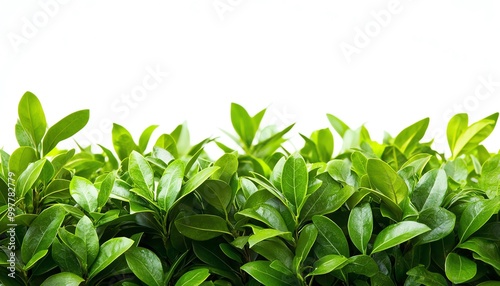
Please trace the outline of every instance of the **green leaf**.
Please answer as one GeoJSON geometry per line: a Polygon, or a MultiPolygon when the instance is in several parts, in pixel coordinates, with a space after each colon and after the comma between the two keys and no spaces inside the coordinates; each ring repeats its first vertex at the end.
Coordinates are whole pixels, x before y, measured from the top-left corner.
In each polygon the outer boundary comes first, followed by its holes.
{"type": "Polygon", "coordinates": [[[100,272],[118,258],[130,248],[134,243],[134,241],[128,238],[124,237],[119,237],[117,238],[112,238],[105,242],[101,245],[99,253],[89,272],[89,280],[96,276],[100,272]]]}
{"type": "Polygon", "coordinates": [[[80,261],[82,268],[87,269],[87,258],[86,247],[85,243],[82,238],[78,237],[70,232],[63,228],[60,228],[58,232],[58,236],[67,247],[73,251],[73,252],[77,257],[80,261]]]}
{"type": "Polygon", "coordinates": [[[486,239],[474,237],[461,244],[458,245],[457,248],[467,249],[474,252],[473,256],[476,260],[480,260],[492,266],[497,270],[500,271],[500,249],[497,243],[486,240],[486,239]]]}
{"type": "Polygon", "coordinates": [[[128,168],[130,176],[136,186],[145,191],[146,192],[142,192],[147,196],[146,198],[153,201],[154,183],[154,175],[153,171],[151,167],[144,157],[136,151],[132,151],[129,158],[129,166],[128,168]]]}
{"type": "Polygon", "coordinates": [[[77,274],[82,276],[83,274],[80,263],[73,251],[64,244],[55,239],[52,244],[51,254],[53,259],[57,264],[60,268],[62,272],[69,272],[77,274]]]}
{"type": "Polygon", "coordinates": [[[428,226],[417,222],[411,221],[404,221],[391,225],[382,230],[377,236],[374,242],[373,247],[372,254],[388,249],[392,247],[400,244],[407,241],[412,238],[431,230],[428,226]]]}
{"type": "Polygon", "coordinates": [[[386,163],[379,159],[369,159],[367,162],[367,171],[370,181],[377,190],[378,190],[393,202],[399,206],[408,195],[408,188],[406,184],[402,178],[386,163]]]}
{"type": "Polygon", "coordinates": [[[241,105],[232,102],[231,107],[231,121],[234,129],[241,139],[243,144],[248,148],[252,145],[253,140],[255,136],[256,130],[252,118],[248,113],[241,105]]]}
{"type": "Polygon", "coordinates": [[[202,170],[193,176],[183,185],[176,201],[177,202],[195,190],[209,178],[217,171],[219,167],[215,166],[213,166],[202,170]]]}
{"type": "Polygon", "coordinates": [[[8,167],[11,172],[18,176],[28,167],[30,163],[36,162],[38,158],[35,150],[31,147],[23,146],[25,147],[20,147],[13,152],[10,156],[8,163],[8,167]]]}
{"type": "Polygon", "coordinates": [[[348,221],[348,229],[349,235],[351,240],[358,250],[364,254],[366,254],[367,246],[372,234],[373,228],[373,216],[371,208],[369,203],[365,203],[359,206],[358,206],[351,210],[348,221]]]}
{"type": "Polygon", "coordinates": [[[456,143],[459,137],[464,133],[467,128],[468,124],[468,115],[464,113],[458,113],[460,114],[455,114],[450,120],[447,127],[447,140],[450,147],[450,149],[452,152],[455,148],[456,143]]]}
{"type": "Polygon", "coordinates": [[[174,160],[168,165],[163,174],[159,182],[158,187],[158,203],[160,207],[164,210],[168,212],[171,207],[174,203],[180,193],[183,181],[184,173],[184,164],[182,160],[174,160]]]}
{"type": "Polygon", "coordinates": [[[306,164],[303,158],[297,153],[296,153],[287,159],[283,168],[282,181],[282,187],[283,193],[285,197],[295,208],[296,215],[298,216],[306,198],[308,181],[308,174],[306,164]]]}
{"type": "Polygon", "coordinates": [[[414,205],[418,209],[422,211],[431,208],[440,207],[445,197],[448,184],[447,175],[445,171],[441,169],[433,169],[422,176],[411,195],[411,200],[414,205]]]}
{"type": "Polygon", "coordinates": [[[38,98],[32,93],[28,91],[24,94],[19,103],[18,107],[18,111],[19,121],[23,128],[27,132],[32,142],[32,146],[37,149],[40,142],[41,142],[47,128],[47,124],[44,112],[41,104],[38,98]]]}
{"type": "Polygon", "coordinates": [[[341,268],[345,265],[348,260],[347,258],[339,255],[335,255],[334,254],[330,255],[327,255],[322,257],[313,264],[313,270],[312,272],[308,274],[308,276],[319,275],[321,275],[329,273],[333,271],[341,268]]]}
{"type": "Polygon", "coordinates": [[[379,267],[373,258],[369,256],[365,255],[356,255],[349,258],[346,265],[342,269],[342,273],[353,273],[363,275],[368,277],[372,277],[378,273],[379,273],[379,267]]]}
{"type": "Polygon", "coordinates": [[[286,232],[274,229],[254,229],[254,234],[249,237],[248,240],[249,247],[251,248],[256,244],[264,240],[275,237],[279,236],[290,235],[290,232],[286,232]]]}
{"type": "MultiPolygon", "coordinates": [[[[129,131],[122,126],[115,123],[114,122],[112,130],[112,139],[114,148],[120,160],[127,158],[132,151],[139,151],[139,147],[135,143],[129,131]]],[[[165,146],[159,146],[163,148],[165,146]]]]}
{"type": "Polygon", "coordinates": [[[424,136],[429,124],[429,118],[425,118],[411,125],[403,130],[395,137],[394,141],[394,145],[398,147],[404,155],[410,155],[416,147],[419,142],[424,136]]]}
{"type": "Polygon", "coordinates": [[[456,284],[464,283],[472,279],[476,275],[477,271],[477,267],[476,263],[466,258],[455,253],[449,253],[446,258],[445,267],[445,272],[448,279],[452,282],[456,284]]]}
{"type": "Polygon", "coordinates": [[[489,199],[500,196],[500,154],[491,157],[483,164],[482,169],[481,176],[478,183],[481,189],[484,190],[487,195],[489,199]]]}
{"type": "Polygon", "coordinates": [[[198,214],[200,215],[195,215],[183,217],[175,221],[175,225],[179,232],[183,235],[194,240],[203,241],[208,240],[214,238],[223,234],[231,234],[228,229],[227,224],[225,220],[218,216],[206,214],[198,214]]]}
{"type": "Polygon", "coordinates": [[[329,121],[332,126],[341,137],[345,137],[344,136],[347,130],[350,130],[349,126],[348,126],[342,121],[338,118],[331,114],[327,114],[327,117],[329,121]]]}
{"type": "Polygon", "coordinates": [[[138,144],[139,152],[143,154],[146,149],[152,134],[158,126],[159,125],[152,125],[150,126],[144,130],[139,139],[139,146],[138,144]]]}
{"type": "Polygon", "coordinates": [[[84,127],[87,123],[89,119],[89,110],[80,110],[69,115],[65,117],[48,129],[48,130],[43,140],[43,154],[45,155],[49,153],[60,142],[74,135],[84,127]]]}
{"type": "Polygon", "coordinates": [[[67,286],[77,286],[81,285],[81,283],[85,281],[83,278],[73,273],[67,272],[62,272],[53,275],[46,279],[41,285],[42,286],[64,285],[67,286]]]}
{"type": "Polygon", "coordinates": [[[113,188],[115,180],[115,173],[113,172],[109,172],[105,177],[101,184],[98,194],[98,198],[97,199],[98,203],[98,207],[101,208],[105,206],[108,201],[109,198],[113,188]]]}
{"type": "Polygon", "coordinates": [[[315,242],[318,235],[318,231],[314,224],[309,224],[302,228],[300,233],[295,252],[295,256],[294,261],[295,265],[295,269],[298,270],[302,262],[307,258],[310,251],[312,247],[315,242]]]}
{"type": "Polygon", "coordinates": [[[232,190],[230,186],[226,182],[218,180],[208,180],[203,184],[201,185],[198,192],[206,202],[215,208],[219,211],[223,213],[227,212],[226,210],[231,202],[232,194],[232,190]]]}
{"type": "Polygon", "coordinates": [[[417,244],[422,244],[431,242],[439,240],[445,237],[453,231],[455,224],[456,219],[455,214],[445,209],[440,207],[439,208],[429,208],[421,212],[419,216],[417,221],[426,225],[432,229],[428,232],[421,235],[417,238],[417,244]]]}
{"type": "Polygon", "coordinates": [[[232,177],[234,173],[236,173],[238,169],[238,159],[236,155],[234,154],[224,154],[214,163],[214,167],[215,166],[221,167],[212,175],[211,179],[224,181],[225,182],[229,184],[232,177]]]}
{"type": "Polygon", "coordinates": [[[303,210],[300,215],[302,222],[307,221],[316,215],[323,215],[332,213],[341,207],[356,190],[352,187],[346,184],[344,187],[336,181],[327,173],[322,173],[315,177],[322,182],[320,187],[310,195],[307,198],[304,204],[303,210]]]}
{"type": "MultiPolygon", "coordinates": [[[[474,149],[485,139],[490,135],[494,128],[498,119],[499,113],[495,113],[491,115],[470,125],[466,130],[462,132],[456,140],[452,153],[453,154],[452,159],[456,158],[462,154],[467,153],[474,149]]],[[[450,125],[448,127],[450,130],[450,125]]]]}
{"type": "Polygon", "coordinates": [[[464,242],[467,238],[478,230],[490,219],[492,215],[498,212],[498,207],[500,199],[494,200],[482,200],[469,203],[463,212],[459,222],[458,229],[458,235],[460,243],[464,242]]]}
{"type": "Polygon", "coordinates": [[[48,252],[48,249],[44,249],[35,253],[31,259],[29,260],[23,268],[24,271],[28,271],[30,269],[40,260],[45,257],[48,252]]]}
{"type": "Polygon", "coordinates": [[[283,217],[277,209],[267,204],[263,204],[253,209],[246,209],[239,212],[236,214],[245,216],[259,221],[263,223],[272,228],[285,232],[289,231],[286,223],[283,217]]]}
{"type": "Polygon", "coordinates": [[[288,286],[292,284],[294,280],[293,276],[289,276],[270,267],[271,261],[254,261],[244,264],[246,265],[241,266],[241,269],[246,272],[256,280],[264,285],[282,286],[288,286]]]}
{"type": "Polygon", "coordinates": [[[148,285],[155,285],[159,286],[163,285],[164,275],[163,269],[161,261],[155,253],[148,249],[140,247],[131,247],[125,254],[126,260],[129,267],[136,276],[143,282],[148,285]]]}
{"type": "Polygon", "coordinates": [[[70,186],[70,193],[74,200],[86,211],[90,213],[97,209],[97,202],[98,192],[94,185],[88,180],[82,177],[74,176],[71,181],[70,186]]]}
{"type": "Polygon", "coordinates": [[[18,178],[16,182],[16,198],[24,198],[26,194],[35,184],[38,180],[42,172],[44,166],[46,162],[46,159],[42,159],[30,164],[18,178]]]}
{"type": "Polygon", "coordinates": [[[83,216],[79,221],[76,226],[75,235],[83,240],[84,247],[84,251],[86,252],[87,262],[86,260],[87,265],[92,265],[98,255],[99,251],[99,239],[94,226],[90,219],[86,216],[83,216]]]}
{"type": "Polygon", "coordinates": [[[62,207],[56,205],[42,211],[29,227],[23,239],[23,242],[21,248],[21,255],[23,262],[27,263],[37,252],[48,249],[57,235],[57,232],[63,221],[66,215],[66,213],[62,207]]]}
{"type": "Polygon", "coordinates": [[[312,220],[318,231],[318,235],[316,241],[314,249],[315,254],[319,257],[321,257],[332,254],[343,255],[341,256],[349,257],[349,246],[344,234],[341,228],[334,222],[330,219],[324,216],[314,216],[312,220]]]}
{"type": "Polygon", "coordinates": [[[448,284],[446,280],[441,274],[437,273],[431,272],[424,267],[426,266],[420,265],[419,265],[407,271],[407,275],[414,277],[416,283],[419,283],[426,286],[448,286],[448,284]]]}
{"type": "MultiPolygon", "coordinates": [[[[201,268],[189,271],[182,275],[176,283],[175,286],[197,286],[201,284],[210,276],[210,271],[206,268],[201,268]]],[[[153,284],[149,284],[147,285],[151,285],[153,284]]]]}
{"type": "Polygon", "coordinates": [[[271,239],[262,241],[254,245],[251,249],[268,260],[271,261],[279,260],[282,263],[287,267],[291,269],[293,261],[294,255],[286,244],[282,240],[278,239],[271,239]]]}

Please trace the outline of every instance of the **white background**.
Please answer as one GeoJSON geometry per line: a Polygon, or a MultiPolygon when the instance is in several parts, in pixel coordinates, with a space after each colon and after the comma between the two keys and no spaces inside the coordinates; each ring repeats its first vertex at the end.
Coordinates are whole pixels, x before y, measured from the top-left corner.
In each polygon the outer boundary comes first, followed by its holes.
{"type": "MultiPolygon", "coordinates": [[[[219,128],[230,130],[229,111],[231,101],[241,103],[252,114],[268,106],[265,122],[283,125],[298,122],[292,132],[294,145],[299,148],[302,144],[297,132],[308,134],[313,130],[330,126],[324,114],[333,113],[354,128],[366,123],[374,139],[381,140],[385,130],[394,136],[403,128],[425,117],[432,117],[426,138],[435,138],[436,148],[444,152],[448,147],[443,133],[449,118],[456,112],[468,112],[472,122],[499,111],[500,77],[500,1],[339,1],[253,0],[111,1],[12,1],[0,0],[0,147],[11,153],[16,147],[14,128],[19,98],[28,90],[37,95],[43,105],[50,126],[74,110],[91,109],[90,123],[75,137],[82,143],[102,143],[111,148],[109,122],[116,122],[128,128],[136,138],[150,124],[160,124],[157,134],[170,131],[178,124],[187,121],[194,141],[210,136],[224,136],[219,128]],[[149,77],[152,69],[161,75],[156,82],[149,77]],[[146,77],[147,94],[134,94],[142,89],[146,77]]],[[[496,130],[485,143],[494,153],[499,149],[500,131],[496,130]]],[[[336,150],[342,145],[337,139],[336,150]]]]}

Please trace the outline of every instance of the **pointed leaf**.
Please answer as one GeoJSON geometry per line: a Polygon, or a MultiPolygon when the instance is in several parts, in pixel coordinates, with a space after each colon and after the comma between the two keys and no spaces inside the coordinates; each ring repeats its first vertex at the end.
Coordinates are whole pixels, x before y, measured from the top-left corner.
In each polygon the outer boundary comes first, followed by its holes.
{"type": "Polygon", "coordinates": [[[412,197],[412,202],[418,209],[422,211],[426,209],[431,208],[440,207],[444,199],[448,186],[448,182],[447,175],[445,171],[441,169],[433,169],[422,176],[411,195],[412,197]]]}
{"type": "Polygon", "coordinates": [[[394,140],[394,144],[401,150],[401,152],[407,155],[411,154],[411,153],[419,142],[424,136],[429,124],[429,118],[425,118],[411,125],[403,130],[396,136],[394,140]]]}
{"type": "MultiPolygon", "coordinates": [[[[199,268],[201,269],[197,269],[189,271],[182,275],[176,283],[175,286],[197,286],[203,283],[210,275],[209,270],[206,268],[199,268]]],[[[151,285],[153,284],[148,284],[151,285]]]]}
{"type": "Polygon", "coordinates": [[[169,164],[165,170],[159,182],[158,187],[158,202],[160,207],[164,210],[168,212],[171,207],[174,203],[178,196],[181,190],[182,185],[184,176],[184,164],[182,160],[175,160],[169,164]]]}
{"type": "Polygon", "coordinates": [[[175,221],[175,225],[179,232],[183,235],[194,240],[203,241],[208,240],[214,238],[223,234],[231,234],[228,229],[227,224],[225,220],[218,216],[205,214],[198,214],[200,215],[195,215],[183,217],[175,221]]]}
{"type": "Polygon", "coordinates": [[[490,200],[483,200],[469,203],[462,215],[459,222],[458,229],[458,233],[459,241],[463,242],[471,235],[478,230],[490,219],[492,215],[498,212],[498,208],[500,200],[500,196],[496,199],[490,200]]]}
{"type": "Polygon", "coordinates": [[[74,135],[84,127],[87,123],[89,119],[89,110],[80,110],[69,115],[65,117],[48,129],[48,130],[43,140],[43,154],[45,155],[49,153],[59,142],[69,138],[74,135]]]}
{"type": "Polygon", "coordinates": [[[94,263],[89,271],[89,280],[96,276],[100,272],[103,270],[124,253],[134,244],[134,241],[128,238],[123,237],[119,237],[110,239],[102,244],[98,255],[94,263]]]}
{"type": "Polygon", "coordinates": [[[36,149],[41,142],[47,128],[47,124],[44,112],[41,104],[38,98],[32,93],[28,91],[24,94],[19,103],[18,108],[19,121],[23,128],[31,138],[33,145],[36,149]]]}
{"type": "Polygon", "coordinates": [[[321,257],[332,254],[343,255],[341,256],[349,257],[349,246],[344,234],[341,228],[334,222],[330,219],[324,216],[314,216],[312,220],[318,231],[318,235],[316,241],[314,249],[315,254],[319,257],[321,257]]]}
{"type": "Polygon", "coordinates": [[[163,285],[164,273],[161,261],[155,253],[148,249],[140,247],[131,247],[125,254],[127,264],[134,274],[143,282],[148,285],[155,285],[159,286],[163,285]]]}
{"type": "Polygon", "coordinates": [[[152,168],[144,157],[136,151],[132,151],[129,158],[129,166],[128,168],[130,176],[136,186],[145,191],[147,191],[143,193],[146,194],[148,199],[153,200],[154,196],[154,174],[152,168]]]}
{"type": "Polygon", "coordinates": [[[306,197],[307,192],[308,178],[308,174],[306,164],[304,160],[300,155],[296,153],[287,159],[283,168],[282,180],[282,184],[283,194],[292,205],[295,206],[296,214],[299,214],[306,197]]]}
{"type": "Polygon", "coordinates": [[[139,146],[138,144],[139,152],[143,154],[146,149],[152,134],[158,126],[159,125],[152,125],[150,126],[144,130],[139,139],[139,146]]]}
{"type": "Polygon", "coordinates": [[[354,208],[351,212],[349,216],[348,223],[348,229],[349,235],[351,240],[358,250],[364,254],[366,253],[367,246],[372,234],[373,228],[373,216],[371,208],[369,203],[365,203],[361,205],[354,208]]]}
{"type": "Polygon", "coordinates": [[[400,244],[407,241],[412,238],[431,230],[428,226],[417,222],[411,221],[404,221],[391,225],[382,230],[377,236],[374,242],[373,247],[372,254],[388,249],[392,247],[400,244]]]}
{"type": "Polygon", "coordinates": [[[42,286],[64,285],[67,286],[77,286],[81,285],[81,283],[85,281],[83,278],[73,273],[69,272],[62,272],[53,275],[46,279],[41,285],[42,286]]]}
{"type": "Polygon", "coordinates": [[[292,284],[294,280],[293,276],[289,276],[270,267],[271,261],[254,261],[244,264],[246,265],[241,266],[241,270],[246,272],[256,280],[264,285],[283,286],[288,286],[292,284]]]}
{"type": "Polygon", "coordinates": [[[426,225],[432,229],[428,232],[421,235],[417,238],[417,244],[422,244],[430,242],[439,240],[445,237],[453,231],[455,224],[456,219],[455,214],[443,208],[428,208],[420,213],[417,221],[426,225]]]}
{"type": "Polygon", "coordinates": [[[90,213],[97,209],[97,200],[98,192],[94,185],[88,180],[82,177],[74,176],[71,181],[70,186],[70,193],[74,200],[86,211],[90,213]]]}

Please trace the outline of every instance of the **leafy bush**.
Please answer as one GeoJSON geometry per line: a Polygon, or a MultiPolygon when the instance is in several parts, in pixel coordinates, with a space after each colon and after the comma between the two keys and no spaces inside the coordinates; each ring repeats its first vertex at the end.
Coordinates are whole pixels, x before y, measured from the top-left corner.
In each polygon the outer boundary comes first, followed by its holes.
{"type": "Polygon", "coordinates": [[[181,124],[170,133],[160,135],[153,144],[149,144],[156,125],[146,128],[137,142],[124,127],[114,124],[112,132],[114,152],[103,145],[97,154],[89,147],[67,150],[57,149],[58,143],[71,137],[85,126],[89,118],[89,110],[76,111],[48,128],[42,107],[36,96],[28,91],[20,100],[15,134],[20,147],[10,154],[0,149],[0,280],[3,285],[365,285],[498,285],[500,278],[500,155],[489,152],[481,143],[494,130],[498,117],[498,112],[469,125],[467,114],[457,114],[448,122],[447,135],[451,158],[431,148],[431,142],[421,142],[429,123],[428,117],[408,127],[394,137],[386,136],[383,142],[374,142],[364,126],[354,130],[333,115],[326,116],[342,140],[341,150],[334,156],[334,137],[329,128],[317,130],[308,137],[303,135],[304,145],[298,152],[289,153],[282,145],[293,124],[282,130],[260,126],[265,110],[251,117],[241,105],[231,104],[231,120],[236,134],[227,133],[236,143],[228,147],[212,137],[191,145],[187,127],[181,124]],[[204,150],[205,145],[216,143],[225,153],[214,161],[204,150]]]}

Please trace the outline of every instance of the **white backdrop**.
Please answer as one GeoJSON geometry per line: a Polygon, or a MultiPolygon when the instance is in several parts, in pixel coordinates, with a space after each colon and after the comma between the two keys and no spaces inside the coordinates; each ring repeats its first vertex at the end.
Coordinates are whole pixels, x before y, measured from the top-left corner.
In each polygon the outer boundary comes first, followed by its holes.
{"type": "MultiPolygon", "coordinates": [[[[157,134],[171,131],[177,124],[187,121],[194,141],[205,137],[222,135],[218,128],[230,129],[229,112],[230,102],[242,103],[252,114],[268,106],[265,122],[282,126],[296,121],[293,143],[298,147],[303,143],[296,133],[309,134],[312,130],[329,126],[325,113],[332,113],[353,127],[366,123],[374,138],[381,141],[384,130],[394,135],[409,124],[425,117],[432,117],[427,138],[435,137],[436,149],[447,150],[444,133],[448,119],[456,112],[468,112],[472,122],[500,110],[500,33],[499,1],[418,1],[402,0],[352,1],[270,0],[86,1],[66,0],[14,1],[0,0],[0,146],[11,153],[16,147],[14,129],[19,98],[28,90],[37,95],[43,104],[49,125],[73,111],[89,108],[92,120],[76,139],[83,143],[103,143],[110,148],[110,122],[116,122],[128,128],[136,138],[149,124],[160,124],[157,134]]],[[[500,148],[500,130],[496,130],[485,145],[495,151],[500,148]]]]}

